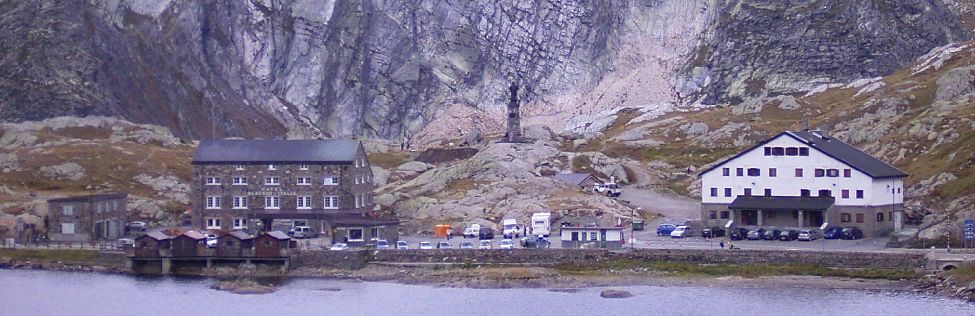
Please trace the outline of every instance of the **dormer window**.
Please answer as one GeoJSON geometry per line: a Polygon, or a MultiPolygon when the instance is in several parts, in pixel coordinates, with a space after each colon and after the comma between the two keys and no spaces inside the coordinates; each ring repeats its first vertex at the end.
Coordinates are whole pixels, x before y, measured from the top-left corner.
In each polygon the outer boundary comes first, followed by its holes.
{"type": "Polygon", "coordinates": [[[305,164],[301,164],[300,166],[299,164],[299,170],[309,170],[309,165],[305,164]]]}
{"type": "Polygon", "coordinates": [[[267,170],[277,170],[276,165],[272,164],[268,164],[267,170]]]}
{"type": "Polygon", "coordinates": [[[244,165],[237,164],[239,165],[235,165],[235,170],[239,171],[244,170],[244,165]]]}

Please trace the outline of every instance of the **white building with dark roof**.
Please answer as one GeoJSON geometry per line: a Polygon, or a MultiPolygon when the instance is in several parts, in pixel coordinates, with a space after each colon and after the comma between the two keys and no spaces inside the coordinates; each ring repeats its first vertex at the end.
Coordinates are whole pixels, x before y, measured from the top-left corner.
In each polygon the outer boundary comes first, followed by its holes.
{"type": "Polygon", "coordinates": [[[903,183],[906,173],[843,142],[817,131],[782,132],[781,133],[701,172],[702,190],[702,217],[707,226],[724,226],[730,221],[732,226],[751,227],[802,228],[817,228],[827,222],[830,226],[858,226],[868,235],[878,235],[901,229],[904,196],[903,183]]]}

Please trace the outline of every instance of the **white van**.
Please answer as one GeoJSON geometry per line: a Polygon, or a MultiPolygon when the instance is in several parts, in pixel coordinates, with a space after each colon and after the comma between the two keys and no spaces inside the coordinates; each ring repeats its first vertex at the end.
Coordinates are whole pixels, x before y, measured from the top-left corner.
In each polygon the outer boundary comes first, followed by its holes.
{"type": "Polygon", "coordinates": [[[512,239],[520,237],[521,233],[520,228],[518,224],[516,219],[504,219],[502,222],[502,235],[508,239],[512,239]]]}
{"type": "Polygon", "coordinates": [[[309,226],[296,226],[289,231],[289,235],[294,238],[312,238],[317,237],[318,233],[309,226]]]}
{"type": "Polygon", "coordinates": [[[550,226],[551,212],[540,212],[538,213],[533,213],[532,217],[531,230],[531,235],[536,236],[541,235],[547,237],[550,235],[550,226]]]}

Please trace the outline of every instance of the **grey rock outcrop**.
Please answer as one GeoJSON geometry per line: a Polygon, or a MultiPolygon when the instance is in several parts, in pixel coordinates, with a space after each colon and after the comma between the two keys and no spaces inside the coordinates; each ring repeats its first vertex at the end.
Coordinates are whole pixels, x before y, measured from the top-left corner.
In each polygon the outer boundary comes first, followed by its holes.
{"type": "Polygon", "coordinates": [[[956,68],[949,71],[937,80],[937,90],[935,96],[935,101],[942,102],[952,101],[963,95],[969,94],[975,91],[975,66],[965,66],[967,67],[956,68]]]}
{"type": "Polygon", "coordinates": [[[85,170],[82,166],[72,162],[68,162],[53,166],[46,166],[40,168],[41,173],[48,178],[60,180],[69,180],[76,181],[81,179],[84,175],[85,170]]]}
{"type": "Polygon", "coordinates": [[[603,298],[628,298],[633,296],[633,294],[629,292],[624,290],[609,289],[605,289],[601,291],[600,296],[603,298]]]}
{"type": "Polygon", "coordinates": [[[139,174],[133,178],[138,182],[151,188],[156,191],[158,196],[173,200],[174,201],[181,204],[189,204],[190,185],[183,183],[176,177],[171,175],[166,175],[154,177],[146,174],[139,174]]]}

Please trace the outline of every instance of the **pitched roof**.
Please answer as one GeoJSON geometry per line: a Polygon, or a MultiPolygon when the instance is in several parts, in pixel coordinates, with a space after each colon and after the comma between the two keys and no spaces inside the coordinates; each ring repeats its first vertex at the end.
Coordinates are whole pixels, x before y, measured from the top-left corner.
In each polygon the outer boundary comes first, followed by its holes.
{"type": "Polygon", "coordinates": [[[834,203],[836,198],[830,197],[808,197],[776,196],[769,197],[761,196],[739,196],[729,205],[729,209],[768,210],[828,210],[834,203]]]}
{"type": "Polygon", "coordinates": [[[785,132],[792,136],[803,140],[812,147],[818,149],[825,154],[843,162],[852,167],[874,178],[892,178],[907,177],[906,173],[846,143],[824,134],[810,131],[801,131],[797,132],[785,132]]]}
{"type": "Polygon", "coordinates": [[[581,185],[587,179],[591,177],[597,181],[601,182],[589,173],[562,173],[554,175],[554,179],[557,180],[577,185],[581,185]]]}
{"type": "Polygon", "coordinates": [[[757,144],[702,171],[697,174],[700,176],[709,172],[745,154],[754,150],[783,135],[786,135],[800,142],[807,144],[811,147],[824,154],[840,161],[855,169],[864,173],[874,178],[899,178],[908,176],[906,173],[846,143],[818,132],[806,131],[794,132],[796,131],[786,131],[757,144]]]}
{"type": "Polygon", "coordinates": [[[161,231],[153,231],[155,232],[150,232],[144,235],[139,237],[140,238],[146,237],[151,238],[157,240],[164,240],[172,238],[161,231]]]}
{"type": "Polygon", "coordinates": [[[112,193],[108,194],[101,194],[78,196],[61,198],[51,199],[47,202],[94,202],[115,199],[121,199],[127,197],[127,193],[112,193]]]}
{"type": "MultiPolygon", "coordinates": [[[[179,236],[186,236],[193,239],[197,240],[201,240],[206,238],[207,237],[203,234],[199,232],[190,230],[185,232],[181,235],[179,236]]],[[[179,237],[178,235],[177,237],[173,237],[175,238],[179,237]]]]}
{"type": "Polygon", "coordinates": [[[360,141],[345,139],[329,139],[325,140],[202,140],[194,153],[192,164],[218,163],[265,163],[269,162],[286,163],[352,163],[360,146],[360,141]]]}
{"type": "Polygon", "coordinates": [[[225,235],[220,238],[227,237],[231,237],[236,238],[242,240],[247,240],[255,238],[255,237],[242,231],[232,231],[226,235],[225,235]]]}
{"type": "Polygon", "coordinates": [[[273,231],[265,233],[267,236],[280,240],[287,240],[291,239],[291,237],[284,233],[279,231],[273,231]]]}

